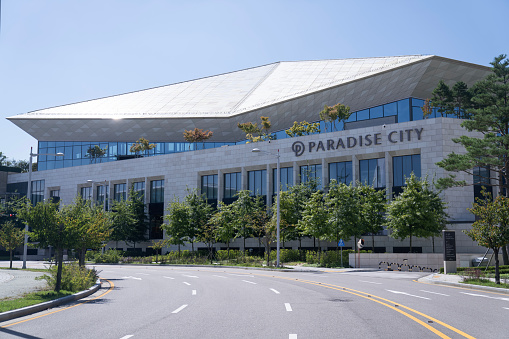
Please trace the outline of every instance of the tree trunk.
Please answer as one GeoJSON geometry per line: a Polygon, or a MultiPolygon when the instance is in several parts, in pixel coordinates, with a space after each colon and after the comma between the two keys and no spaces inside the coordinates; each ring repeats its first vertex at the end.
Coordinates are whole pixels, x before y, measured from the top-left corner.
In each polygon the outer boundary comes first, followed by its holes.
{"type": "Polygon", "coordinates": [[[57,273],[55,289],[56,292],[60,291],[61,287],[62,274],[63,260],[63,248],[59,247],[58,249],[57,247],[57,273]]]}
{"type": "Polygon", "coordinates": [[[314,236],[313,239],[313,247],[316,253],[317,250],[315,242],[316,238],[314,236]]]}
{"type": "Polygon", "coordinates": [[[194,242],[191,242],[192,246],[192,252],[194,252],[194,242]]]}
{"type": "Polygon", "coordinates": [[[12,269],[12,265],[13,257],[12,253],[13,251],[11,248],[9,252],[10,256],[10,269],[12,269]]]}
{"type": "Polygon", "coordinates": [[[374,234],[372,233],[371,237],[372,235],[372,252],[375,253],[375,249],[374,251],[375,245],[374,247],[375,242],[374,238],[374,234]]]}
{"type": "Polygon", "coordinates": [[[435,253],[435,245],[434,236],[432,236],[432,253],[435,253]]]}
{"type": "Polygon", "coordinates": [[[499,250],[498,248],[494,248],[493,251],[494,251],[495,259],[495,282],[496,284],[500,284],[500,280],[499,263],[499,255],[498,257],[499,250]]]}
{"type": "Polygon", "coordinates": [[[318,237],[318,264],[320,264],[321,258],[321,249],[320,240],[318,237]]]}
{"type": "Polygon", "coordinates": [[[412,235],[410,235],[410,242],[409,253],[412,253],[412,235]]]}
{"type": "Polygon", "coordinates": [[[509,265],[509,258],[507,248],[507,246],[502,246],[502,250],[503,264],[505,265],[509,265]]]}

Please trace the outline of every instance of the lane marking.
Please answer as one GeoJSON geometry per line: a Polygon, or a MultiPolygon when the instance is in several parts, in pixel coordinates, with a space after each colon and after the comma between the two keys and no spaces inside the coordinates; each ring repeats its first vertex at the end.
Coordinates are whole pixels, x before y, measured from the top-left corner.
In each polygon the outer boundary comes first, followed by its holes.
{"type": "MultiPolygon", "coordinates": [[[[441,287],[448,288],[458,289],[472,291],[472,288],[468,288],[455,286],[445,285],[440,285],[441,287]]],[[[507,296],[507,294],[489,291],[483,291],[483,293],[484,293],[507,296]]],[[[436,286],[438,285],[434,283],[422,282],[424,281],[413,280],[413,282],[430,285],[436,286]]],[[[467,284],[466,286],[468,286],[467,284]]]]}
{"type": "Polygon", "coordinates": [[[289,334],[289,339],[297,339],[297,334],[289,334]]]}
{"type": "Polygon", "coordinates": [[[274,289],[270,288],[270,290],[277,294],[280,294],[280,292],[274,289]]]}
{"type": "Polygon", "coordinates": [[[509,308],[507,307],[502,307],[505,309],[509,310],[509,308]]]}
{"type": "Polygon", "coordinates": [[[125,277],[120,278],[123,279],[131,279],[138,280],[142,280],[142,278],[135,277],[131,276],[127,276],[125,277]]]}
{"type": "Polygon", "coordinates": [[[176,278],[165,276],[162,277],[165,278],[170,279],[174,279],[176,278]]]}
{"type": "Polygon", "coordinates": [[[254,275],[242,274],[238,274],[228,273],[228,275],[238,276],[247,277],[254,277],[254,275]]]}
{"type": "Polygon", "coordinates": [[[383,284],[378,282],[364,281],[360,280],[360,282],[368,283],[375,284],[383,284]]]}
{"type": "Polygon", "coordinates": [[[226,277],[218,275],[213,275],[213,276],[221,278],[226,278],[226,277]]]}
{"type": "Polygon", "coordinates": [[[392,293],[405,295],[414,297],[428,300],[432,300],[430,298],[424,297],[419,296],[410,294],[405,292],[389,290],[385,290],[388,291],[392,293]]]}
{"type": "Polygon", "coordinates": [[[183,276],[193,278],[200,278],[198,276],[190,275],[184,275],[183,273],[183,276]]]}
{"type": "Polygon", "coordinates": [[[192,290],[192,295],[196,295],[196,290],[192,290]]]}
{"type": "Polygon", "coordinates": [[[185,284],[189,286],[191,285],[191,284],[187,282],[183,282],[183,284],[185,284]]]}
{"type": "Polygon", "coordinates": [[[115,286],[113,282],[107,279],[101,279],[107,281],[110,285],[109,289],[107,291],[100,295],[91,299],[86,300],[79,302],[75,305],[60,309],[44,314],[20,321],[8,325],[2,326],[0,326],[0,328],[5,328],[32,320],[40,318],[56,313],[76,307],[97,299],[101,298],[109,293],[113,290],[115,286]]]}
{"type": "Polygon", "coordinates": [[[133,335],[127,335],[121,338],[119,339],[127,339],[133,337],[133,335]]]}
{"type": "Polygon", "coordinates": [[[482,297],[492,299],[500,300],[505,301],[509,301],[509,298],[494,297],[480,294],[471,293],[463,292],[459,292],[462,294],[468,295],[476,297],[482,297]]]}
{"type": "Polygon", "coordinates": [[[174,314],[178,313],[188,306],[189,305],[185,304],[183,305],[177,309],[172,312],[174,314]]]}
{"type": "Polygon", "coordinates": [[[135,274],[142,275],[146,275],[147,276],[151,274],[143,273],[137,273],[135,274]]]}
{"type": "Polygon", "coordinates": [[[287,311],[289,312],[292,311],[292,307],[291,307],[290,303],[285,303],[286,312],[287,311]]]}
{"type": "Polygon", "coordinates": [[[450,295],[440,293],[424,290],[419,290],[422,292],[433,294],[438,295],[445,296],[449,297],[450,295]]]}
{"type": "Polygon", "coordinates": [[[241,280],[244,282],[252,284],[257,284],[257,283],[245,280],[241,280]]]}

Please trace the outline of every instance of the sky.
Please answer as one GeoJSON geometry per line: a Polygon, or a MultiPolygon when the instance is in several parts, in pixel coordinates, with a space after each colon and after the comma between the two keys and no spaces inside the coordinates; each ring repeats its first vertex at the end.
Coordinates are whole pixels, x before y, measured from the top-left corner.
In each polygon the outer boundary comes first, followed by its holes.
{"type": "Polygon", "coordinates": [[[37,141],[5,118],[45,108],[191,80],[281,61],[291,61],[430,54],[488,66],[495,56],[508,53],[507,20],[509,0],[439,0],[412,1],[406,0],[334,0],[225,0],[221,1],[191,0],[0,0],[0,151],[10,159],[28,160],[31,146],[37,151],[37,141]]]}

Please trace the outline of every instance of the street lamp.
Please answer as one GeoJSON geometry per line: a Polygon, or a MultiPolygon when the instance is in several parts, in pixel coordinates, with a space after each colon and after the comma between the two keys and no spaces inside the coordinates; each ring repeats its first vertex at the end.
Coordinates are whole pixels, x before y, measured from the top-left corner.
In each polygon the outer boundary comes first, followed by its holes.
{"type": "Polygon", "coordinates": [[[276,210],[277,218],[277,256],[276,267],[280,267],[280,160],[279,149],[277,150],[277,154],[272,153],[267,151],[261,150],[257,148],[253,148],[251,152],[257,153],[262,152],[273,156],[277,158],[277,167],[276,172],[277,180],[276,178],[277,188],[277,212],[276,210]]]}
{"type": "MultiPolygon", "coordinates": [[[[29,166],[28,185],[27,192],[28,202],[30,205],[31,201],[31,196],[32,192],[31,188],[32,170],[32,165],[33,163],[32,158],[35,157],[42,155],[57,156],[65,156],[63,155],[65,154],[60,152],[55,154],[51,153],[33,153],[33,148],[31,147],[29,162],[29,166]]],[[[25,224],[24,246],[23,251],[23,262],[22,269],[26,269],[27,248],[28,240],[28,224],[25,224]]]]}

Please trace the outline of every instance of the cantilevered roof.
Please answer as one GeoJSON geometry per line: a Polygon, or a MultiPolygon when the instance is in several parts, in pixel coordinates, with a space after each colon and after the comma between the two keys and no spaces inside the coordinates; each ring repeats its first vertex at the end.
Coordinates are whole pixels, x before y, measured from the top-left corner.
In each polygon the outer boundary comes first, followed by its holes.
{"type": "Polygon", "coordinates": [[[207,118],[230,117],[243,112],[272,104],[366,77],[431,57],[431,56],[414,55],[406,56],[290,62],[279,62],[267,65],[190,81],[113,96],[39,110],[15,116],[9,119],[90,119],[107,118],[193,118],[198,117],[207,118]]]}

